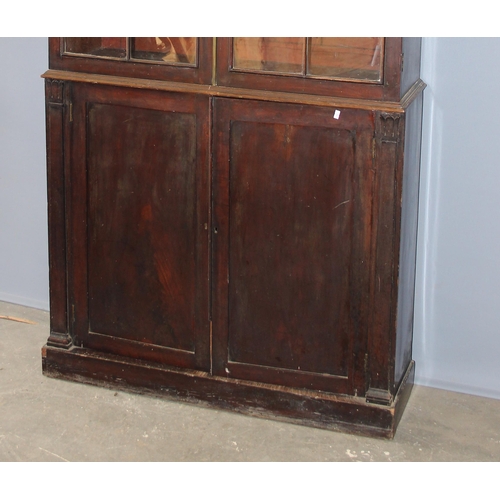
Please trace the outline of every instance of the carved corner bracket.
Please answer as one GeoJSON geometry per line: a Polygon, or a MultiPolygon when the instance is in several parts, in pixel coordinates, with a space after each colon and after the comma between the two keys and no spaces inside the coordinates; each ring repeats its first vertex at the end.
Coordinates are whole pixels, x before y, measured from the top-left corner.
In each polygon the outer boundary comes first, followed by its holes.
{"type": "Polygon", "coordinates": [[[400,138],[401,128],[400,126],[402,114],[400,113],[378,112],[378,119],[376,122],[376,134],[381,143],[398,143],[400,138]]]}
{"type": "Polygon", "coordinates": [[[48,103],[52,105],[63,105],[64,82],[59,80],[54,80],[48,79],[45,80],[46,88],[46,98],[48,103]]]}

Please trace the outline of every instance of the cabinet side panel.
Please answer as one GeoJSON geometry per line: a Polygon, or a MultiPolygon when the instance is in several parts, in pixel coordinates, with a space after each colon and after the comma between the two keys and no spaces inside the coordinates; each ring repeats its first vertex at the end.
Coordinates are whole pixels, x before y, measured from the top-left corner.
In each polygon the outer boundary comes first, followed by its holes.
{"type": "Polygon", "coordinates": [[[411,360],[412,354],[413,321],[414,313],[414,300],[417,227],[419,185],[420,173],[421,130],[422,118],[422,93],[407,110],[405,124],[405,142],[403,184],[403,195],[401,222],[400,264],[398,286],[398,306],[396,336],[395,371],[395,386],[398,386],[411,360]]]}
{"type": "Polygon", "coordinates": [[[156,110],[94,103],[88,107],[87,167],[88,171],[88,197],[89,325],[92,332],[194,352],[196,277],[196,116],[188,113],[172,113],[156,110]]]}

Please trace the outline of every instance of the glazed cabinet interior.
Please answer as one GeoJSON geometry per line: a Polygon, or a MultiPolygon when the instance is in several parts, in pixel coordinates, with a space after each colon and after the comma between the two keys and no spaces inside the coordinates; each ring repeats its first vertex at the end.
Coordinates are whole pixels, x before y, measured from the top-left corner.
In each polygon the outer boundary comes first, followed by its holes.
{"type": "Polygon", "coordinates": [[[414,366],[411,355],[417,219],[422,93],[425,86],[419,77],[420,40],[395,38],[198,38],[194,37],[104,38],[50,38],[50,69],[44,74],[46,89],[51,332],[42,354],[45,375],[178,399],[290,422],[381,437],[392,437],[413,384],[414,366]]]}

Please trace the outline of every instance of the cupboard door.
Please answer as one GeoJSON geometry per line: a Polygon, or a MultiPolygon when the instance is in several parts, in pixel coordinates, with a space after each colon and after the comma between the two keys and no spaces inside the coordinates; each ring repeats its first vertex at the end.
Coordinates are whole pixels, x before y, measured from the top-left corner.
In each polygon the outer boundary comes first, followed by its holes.
{"type": "Polygon", "coordinates": [[[208,254],[208,99],[204,97],[74,84],[72,100],[72,149],[68,175],[70,179],[70,265],[74,294],[71,298],[74,316],[73,334],[78,344],[94,349],[186,367],[205,369],[209,367],[208,254]]]}
{"type": "Polygon", "coordinates": [[[371,214],[373,118],[371,112],[282,104],[217,99],[215,103],[215,159],[213,179],[214,207],[214,274],[213,327],[214,373],[225,376],[302,388],[308,388],[350,394],[363,390],[363,358],[366,351],[366,310],[369,294],[370,219],[371,214]]]}
{"type": "Polygon", "coordinates": [[[236,37],[234,38],[217,38],[216,78],[219,85],[223,86],[318,95],[380,100],[400,100],[399,90],[402,67],[402,38],[356,37],[347,38],[337,37],[236,37]]]}
{"type": "Polygon", "coordinates": [[[51,69],[124,77],[128,77],[184,83],[212,84],[213,39],[209,37],[74,37],[57,38],[50,38],[49,56],[51,69]]]}

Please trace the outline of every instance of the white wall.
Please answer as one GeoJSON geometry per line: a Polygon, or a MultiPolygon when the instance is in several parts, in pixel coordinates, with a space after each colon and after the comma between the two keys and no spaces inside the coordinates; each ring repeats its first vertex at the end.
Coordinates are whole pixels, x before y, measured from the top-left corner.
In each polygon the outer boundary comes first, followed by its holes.
{"type": "MultiPolygon", "coordinates": [[[[500,79],[500,38],[426,38],[423,42],[422,78],[429,84],[425,92],[420,221],[414,347],[418,383],[466,392],[500,398],[500,262],[500,101],[497,97],[497,83],[500,79]]],[[[47,38],[0,38],[0,64],[3,74],[0,87],[0,299],[46,309],[48,305],[45,152],[43,82],[39,76],[47,67],[47,38]]]]}
{"type": "Polygon", "coordinates": [[[500,38],[424,38],[423,49],[422,78],[429,84],[425,94],[424,114],[418,271],[414,347],[418,383],[470,393],[500,398],[500,101],[498,94],[500,75],[500,38]]]}
{"type": "Polygon", "coordinates": [[[0,300],[22,304],[48,310],[48,267],[45,150],[44,83],[40,75],[47,69],[48,59],[47,38],[0,38],[0,66],[2,75],[0,79],[0,300]]]}

